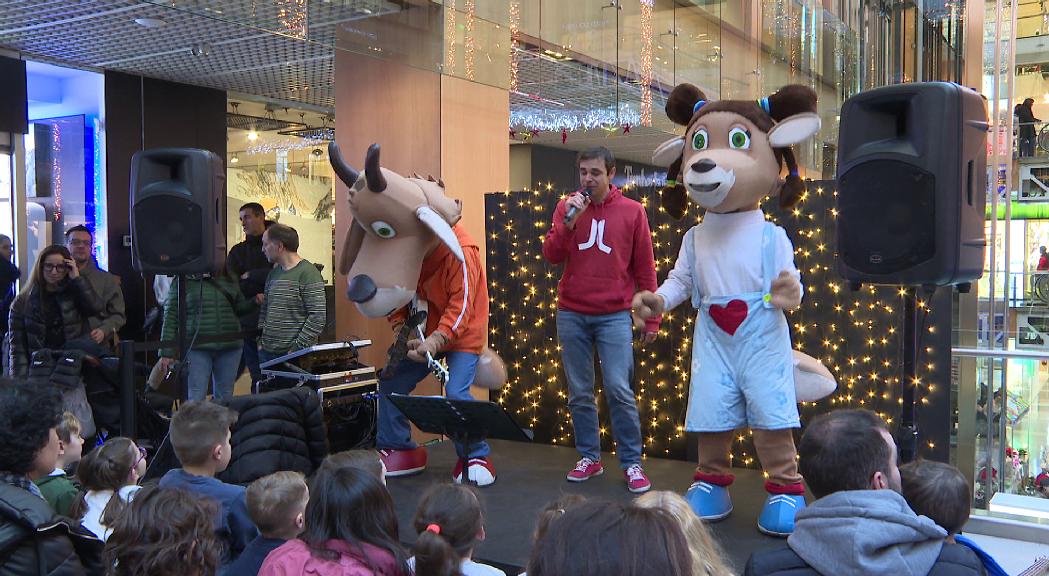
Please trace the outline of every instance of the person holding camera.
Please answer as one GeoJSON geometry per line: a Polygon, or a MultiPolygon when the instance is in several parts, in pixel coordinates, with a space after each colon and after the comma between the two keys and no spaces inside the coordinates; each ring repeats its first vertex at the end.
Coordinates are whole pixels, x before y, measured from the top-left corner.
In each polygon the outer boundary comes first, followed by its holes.
{"type": "Polygon", "coordinates": [[[9,330],[6,335],[4,346],[7,359],[5,370],[8,375],[26,376],[33,352],[43,349],[59,350],[67,348],[70,342],[90,335],[91,329],[87,319],[99,314],[104,304],[88,282],[81,276],[78,266],[66,246],[52,245],[41,251],[24,288],[16,297],[9,312],[9,330]]]}

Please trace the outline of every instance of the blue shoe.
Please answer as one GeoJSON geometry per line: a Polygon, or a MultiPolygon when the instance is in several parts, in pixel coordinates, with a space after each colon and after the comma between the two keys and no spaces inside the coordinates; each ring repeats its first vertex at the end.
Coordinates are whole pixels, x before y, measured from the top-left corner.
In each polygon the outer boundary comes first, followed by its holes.
{"type": "Polygon", "coordinates": [[[701,481],[695,481],[686,493],[685,498],[700,519],[706,522],[715,522],[723,519],[730,515],[733,509],[730,495],[726,487],[715,485],[701,481]]]}
{"type": "Polygon", "coordinates": [[[795,524],[795,517],[798,511],[805,507],[805,500],[803,495],[777,494],[769,494],[757,524],[759,531],[770,536],[787,537],[793,532],[795,524]]]}

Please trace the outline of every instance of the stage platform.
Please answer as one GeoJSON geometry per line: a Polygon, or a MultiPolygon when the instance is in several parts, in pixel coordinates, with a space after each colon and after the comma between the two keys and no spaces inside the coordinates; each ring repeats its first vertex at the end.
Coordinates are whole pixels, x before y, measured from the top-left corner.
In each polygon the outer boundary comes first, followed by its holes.
{"type": "MultiPolygon", "coordinates": [[[[582,483],[570,483],[564,478],[580,456],[573,448],[497,440],[492,442],[492,461],[499,475],[496,483],[478,490],[486,513],[486,539],[475,552],[475,559],[509,570],[525,567],[532,544],[531,540],[537,511],[563,493],[577,493],[590,498],[628,502],[636,496],[626,490],[625,480],[614,455],[602,454],[605,474],[582,483]]],[[[765,498],[761,471],[738,469],[732,489],[734,512],[728,519],[710,526],[737,572],[741,573],[751,552],[781,546],[786,540],[764,536],[756,529],[756,522],[765,498]]],[[[415,541],[415,533],[411,524],[418,500],[427,487],[436,482],[450,482],[455,460],[454,445],[446,441],[428,446],[429,458],[427,469],[420,475],[387,479],[397,509],[402,540],[408,543],[415,541]]],[[[683,493],[691,483],[695,464],[676,460],[648,458],[643,464],[655,490],[668,490],[683,493]]]]}

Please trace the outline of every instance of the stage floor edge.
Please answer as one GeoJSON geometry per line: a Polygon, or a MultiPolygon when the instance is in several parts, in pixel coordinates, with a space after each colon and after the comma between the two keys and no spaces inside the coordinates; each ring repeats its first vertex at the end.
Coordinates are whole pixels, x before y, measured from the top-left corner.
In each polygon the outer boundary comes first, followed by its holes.
{"type": "MultiPolygon", "coordinates": [[[[478,489],[485,512],[485,529],[487,538],[474,553],[474,559],[505,569],[525,567],[531,549],[535,518],[541,508],[564,493],[576,493],[591,498],[626,502],[636,497],[626,489],[625,479],[615,455],[602,454],[605,474],[582,483],[569,483],[565,478],[580,456],[573,448],[549,445],[490,440],[492,461],[499,477],[493,485],[478,489]]],[[[732,487],[734,510],[730,517],[718,523],[709,525],[737,573],[741,573],[751,552],[782,546],[786,540],[763,535],[756,528],[757,519],[766,496],[762,474],[758,470],[734,469],[736,480],[732,487]]],[[[419,499],[431,484],[450,481],[456,458],[453,443],[446,441],[427,446],[429,457],[427,470],[415,476],[387,479],[399,518],[401,539],[409,544],[415,540],[412,520],[419,499]]],[[[648,457],[643,464],[655,490],[669,490],[682,494],[691,485],[695,464],[683,461],[648,457]]]]}

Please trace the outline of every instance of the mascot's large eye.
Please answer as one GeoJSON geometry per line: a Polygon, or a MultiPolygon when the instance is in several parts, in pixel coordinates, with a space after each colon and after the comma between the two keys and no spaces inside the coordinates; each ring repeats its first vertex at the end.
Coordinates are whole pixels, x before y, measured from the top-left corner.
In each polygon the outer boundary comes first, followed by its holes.
{"type": "Polygon", "coordinates": [[[372,229],[379,237],[385,239],[396,237],[396,231],[391,225],[383,221],[376,221],[370,224],[372,229]]]}
{"type": "Polygon", "coordinates": [[[749,149],[751,145],[751,138],[749,132],[742,128],[737,127],[730,130],[729,135],[729,139],[730,147],[734,149],[749,149]]]}
{"type": "Polygon", "coordinates": [[[704,129],[698,129],[694,134],[692,140],[692,146],[694,150],[702,150],[708,148],[708,140],[709,140],[707,131],[704,129]]]}

